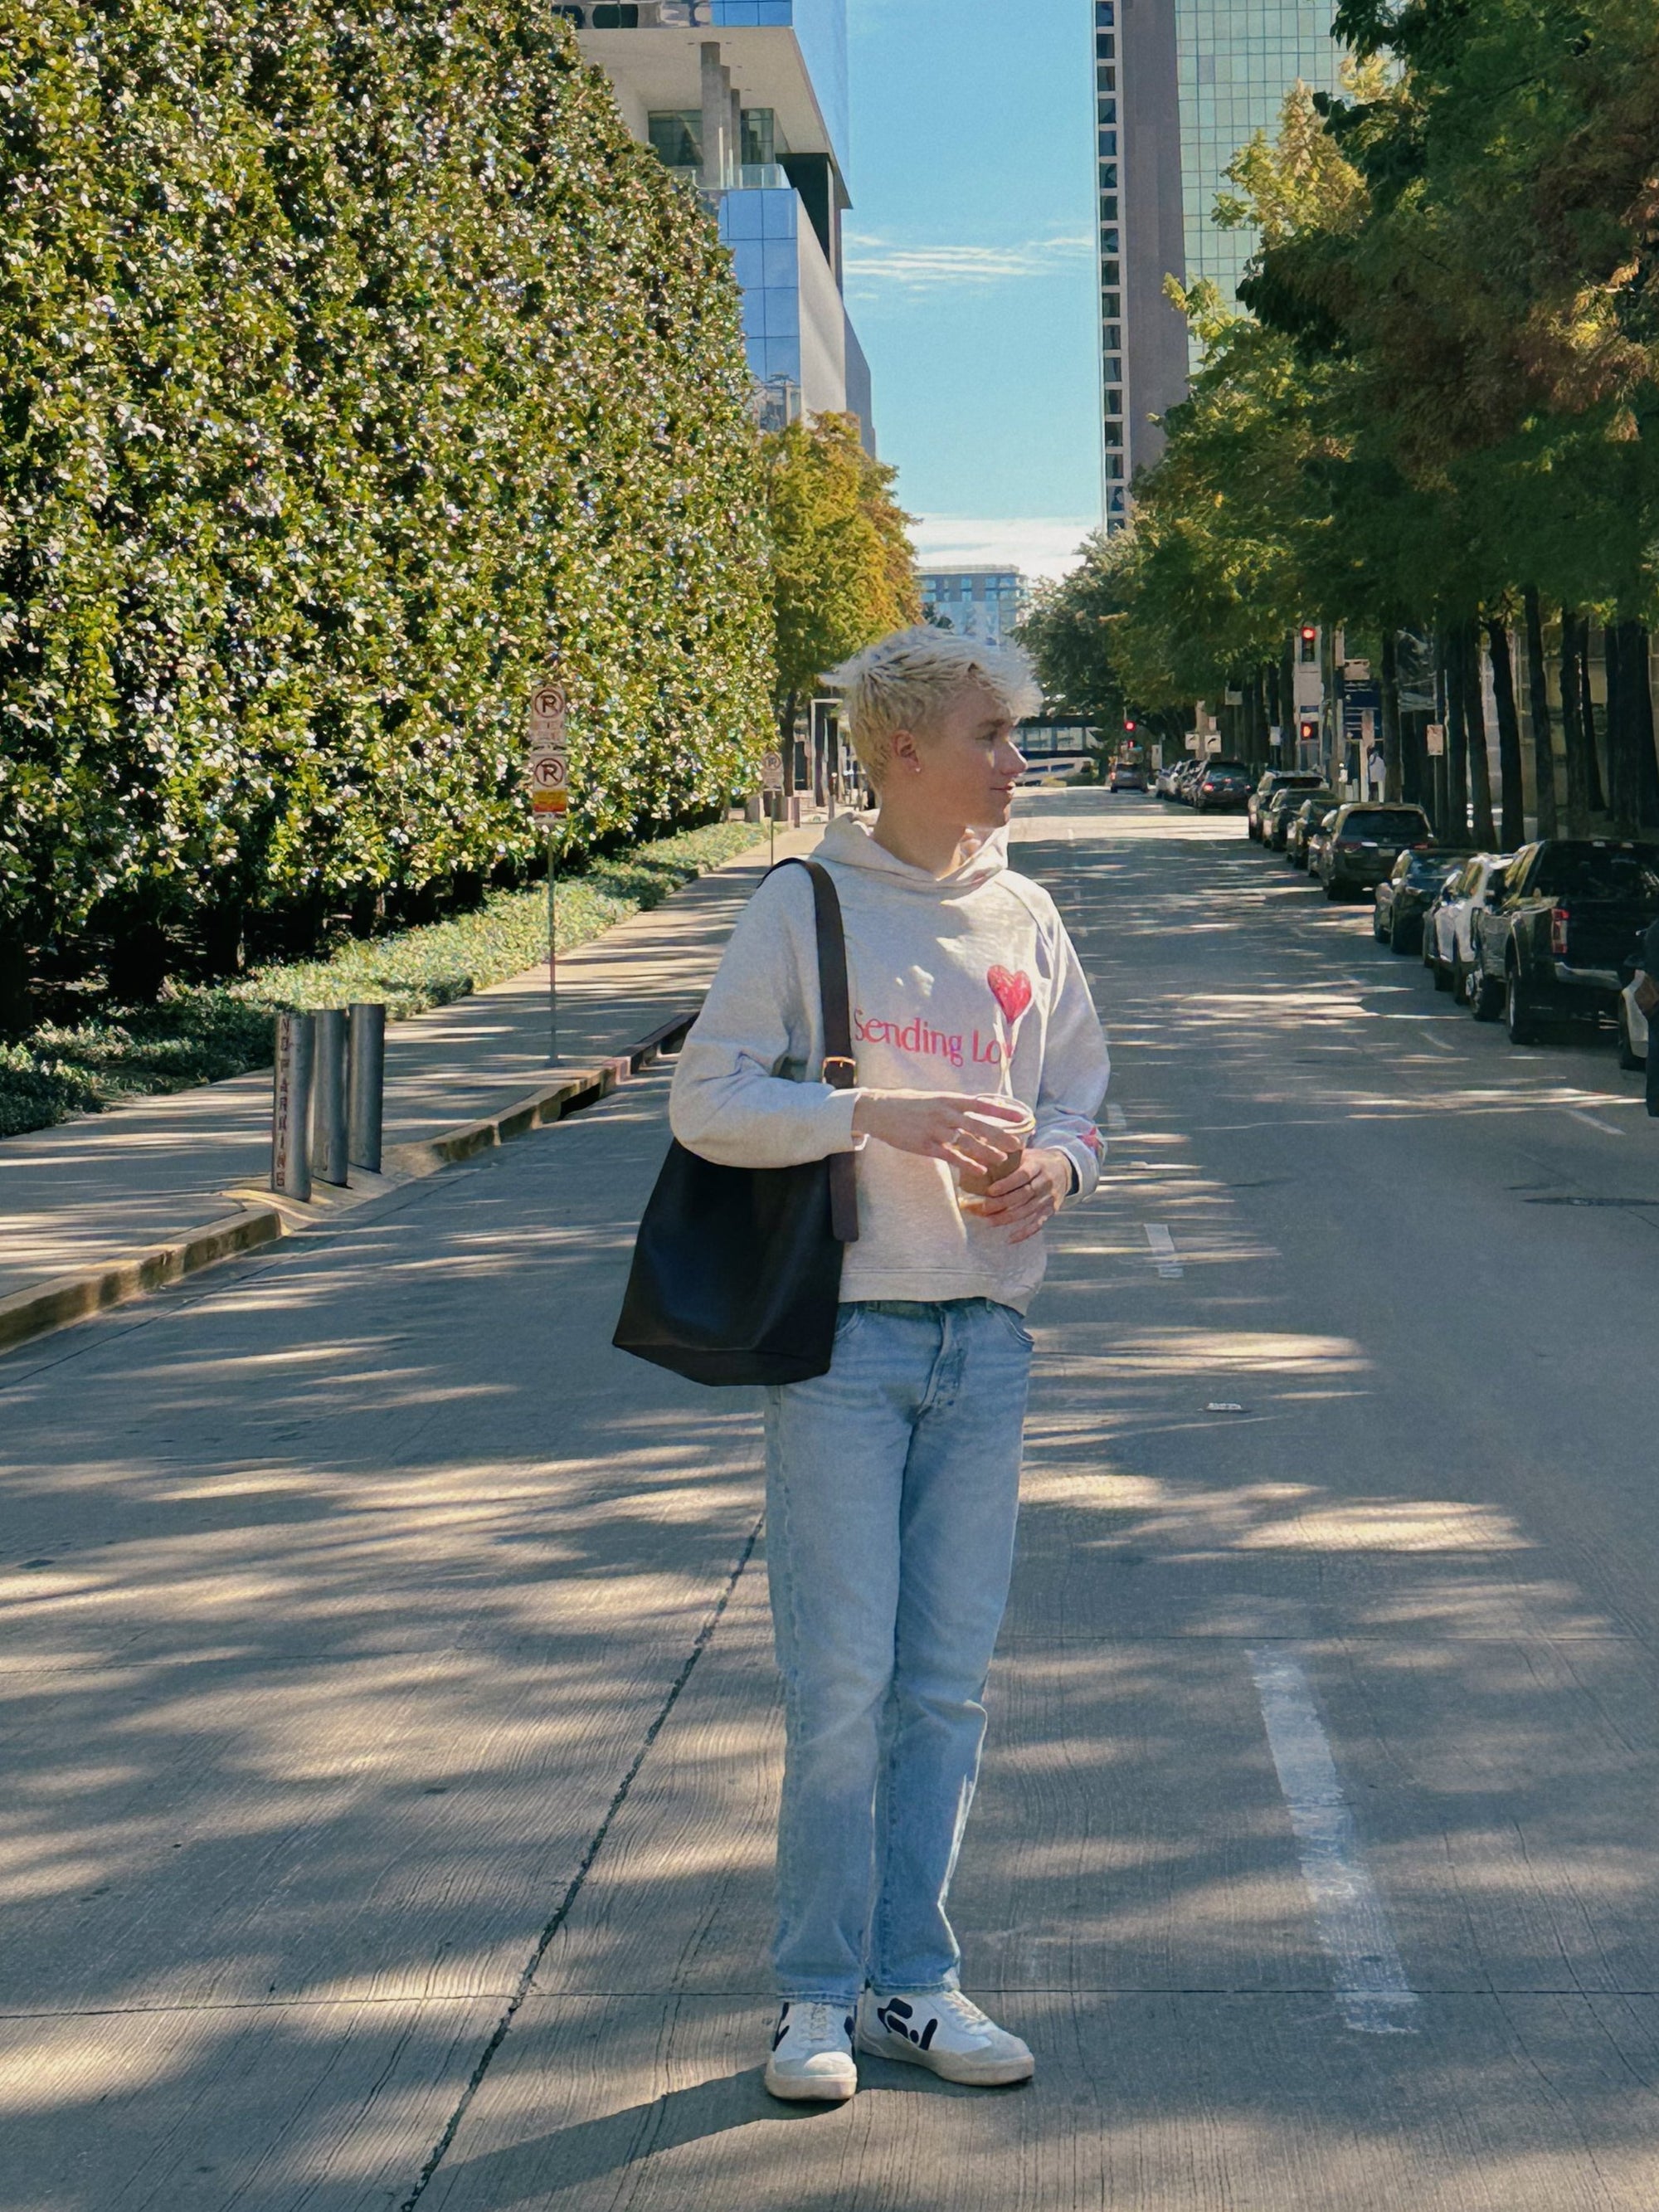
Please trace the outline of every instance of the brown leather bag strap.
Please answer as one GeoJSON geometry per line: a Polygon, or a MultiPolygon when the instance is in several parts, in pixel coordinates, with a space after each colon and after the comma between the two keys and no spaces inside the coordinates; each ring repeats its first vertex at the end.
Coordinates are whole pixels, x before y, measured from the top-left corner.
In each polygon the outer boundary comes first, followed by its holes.
{"type": "MultiPolygon", "coordinates": [[[[777,865],[805,866],[812,882],[816,941],[824,1043],[822,1079],[835,1089],[850,1089],[857,1085],[857,1071],[852,1051],[850,997],[844,930],[838,896],[830,873],[819,863],[793,858],[777,865]]],[[[831,1154],[829,1164],[832,1234],[845,1245],[859,1240],[855,1157],[851,1152],[831,1154]]]]}

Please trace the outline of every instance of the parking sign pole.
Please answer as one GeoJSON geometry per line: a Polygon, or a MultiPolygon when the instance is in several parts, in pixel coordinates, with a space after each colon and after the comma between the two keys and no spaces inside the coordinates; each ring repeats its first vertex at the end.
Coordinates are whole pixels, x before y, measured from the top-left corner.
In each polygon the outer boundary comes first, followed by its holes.
{"type": "Polygon", "coordinates": [[[556,930],[556,890],[559,823],[568,811],[568,768],[566,733],[567,698],[556,674],[536,689],[529,703],[526,775],[533,816],[547,821],[547,893],[549,1030],[549,1061],[556,1062],[558,1053],[556,930]]]}

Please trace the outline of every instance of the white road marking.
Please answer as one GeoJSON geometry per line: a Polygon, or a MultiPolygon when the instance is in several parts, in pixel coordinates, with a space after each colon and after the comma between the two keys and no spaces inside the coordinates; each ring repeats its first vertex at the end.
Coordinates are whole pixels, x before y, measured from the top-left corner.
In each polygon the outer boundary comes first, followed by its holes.
{"type": "Polygon", "coordinates": [[[1346,2027],[1368,2033],[1416,2033],[1418,1998],[1409,1985],[1383,1903],[1370,1876],[1304,1668],[1295,1655],[1281,1647],[1255,1649],[1248,1653],[1268,1741],[1295,1836],[1302,1874],[1321,1939],[1336,1972],[1335,1995],[1346,2027]]]}
{"type": "Polygon", "coordinates": [[[1583,1109],[1567,1109],[1566,1111],[1571,1118],[1604,1133],[1622,1136],[1628,1132],[1583,1109]]]}
{"type": "Polygon", "coordinates": [[[1105,1109],[1107,1127],[1109,1133],[1115,1135],[1127,1134],[1128,1127],[1127,1121],[1123,1108],[1115,1103],[1109,1103],[1105,1109]]]}
{"type": "Polygon", "coordinates": [[[1168,1279],[1180,1278],[1185,1273],[1178,1260],[1172,1235],[1167,1226],[1160,1224],[1145,1224],[1143,1227],[1149,1248],[1157,1263],[1158,1274],[1168,1279]]]}
{"type": "Polygon", "coordinates": [[[1458,1051],[1458,1048],[1449,1040],[1435,1035],[1431,1032],[1425,1032],[1425,1040],[1443,1049],[1451,1052],[1458,1051]]]}

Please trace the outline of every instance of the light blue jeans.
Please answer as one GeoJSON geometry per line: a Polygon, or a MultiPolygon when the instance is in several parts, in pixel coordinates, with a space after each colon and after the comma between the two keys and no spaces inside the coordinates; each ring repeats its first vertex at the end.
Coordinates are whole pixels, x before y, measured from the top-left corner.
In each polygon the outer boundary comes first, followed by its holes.
{"type": "Polygon", "coordinates": [[[832,1369],[824,1377],[768,1390],[768,1559],[777,1653],[785,1684],[787,1753],[779,1847],[779,1923],[773,1957],[781,1995],[791,1999],[852,2001],[866,1984],[882,1992],[955,1987],[960,1955],[945,1906],[975,1783],[987,1716],[981,1701],[1011,1573],[1031,1338],[1011,1308],[977,1299],[933,1304],[857,1304],[841,1308],[832,1369]]]}

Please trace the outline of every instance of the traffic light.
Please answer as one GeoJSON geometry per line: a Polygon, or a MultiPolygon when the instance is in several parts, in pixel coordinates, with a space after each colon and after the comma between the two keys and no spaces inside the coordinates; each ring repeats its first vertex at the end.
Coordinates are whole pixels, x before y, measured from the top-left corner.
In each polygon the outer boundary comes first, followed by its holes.
{"type": "Polygon", "coordinates": [[[1316,625],[1304,623],[1301,627],[1299,635],[1300,659],[1304,665],[1316,663],[1318,632],[1316,625]]]}
{"type": "Polygon", "coordinates": [[[1126,732],[1133,734],[1137,727],[1136,722],[1131,719],[1125,719],[1123,727],[1126,732]]]}
{"type": "Polygon", "coordinates": [[[1303,718],[1298,724],[1299,737],[1302,742],[1310,744],[1316,741],[1319,732],[1319,726],[1316,719],[1303,718]]]}

